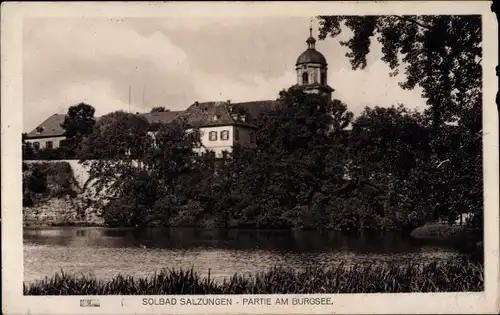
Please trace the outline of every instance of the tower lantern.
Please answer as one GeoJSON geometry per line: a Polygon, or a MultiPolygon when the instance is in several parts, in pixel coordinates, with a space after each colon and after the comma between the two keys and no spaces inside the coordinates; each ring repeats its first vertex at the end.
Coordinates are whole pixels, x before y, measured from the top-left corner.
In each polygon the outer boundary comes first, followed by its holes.
{"type": "Polygon", "coordinates": [[[309,30],[309,36],[306,41],[307,45],[307,49],[299,56],[296,62],[297,82],[297,87],[302,89],[308,93],[313,93],[323,95],[329,99],[331,99],[331,94],[334,90],[328,85],[327,70],[328,71],[326,58],[315,48],[316,40],[313,36],[312,31],[312,20],[309,30]]]}

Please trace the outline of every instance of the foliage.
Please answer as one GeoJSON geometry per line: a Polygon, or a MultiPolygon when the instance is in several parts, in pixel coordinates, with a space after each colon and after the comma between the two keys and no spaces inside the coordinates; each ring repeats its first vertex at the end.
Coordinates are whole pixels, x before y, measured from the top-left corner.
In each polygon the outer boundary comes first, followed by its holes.
{"type": "MultiPolygon", "coordinates": [[[[444,215],[451,221],[460,213],[472,212],[480,216],[483,210],[482,199],[482,125],[481,116],[482,94],[482,47],[481,17],[473,15],[448,16],[320,16],[320,38],[335,37],[341,33],[343,25],[353,32],[352,38],[340,43],[349,49],[347,55],[354,69],[367,67],[366,58],[370,51],[371,41],[375,38],[382,45],[383,61],[387,63],[393,71],[392,75],[397,75],[402,67],[406,78],[400,85],[405,89],[421,88],[428,105],[420,119],[419,136],[414,139],[425,147],[426,140],[428,147],[418,151],[421,157],[406,155],[405,166],[398,171],[405,171],[407,180],[400,187],[414,203],[425,209],[425,216],[436,219],[444,215]]],[[[383,152],[394,145],[386,136],[382,142],[388,145],[383,152]]],[[[390,153],[389,158],[396,158],[390,153]]]]}
{"type": "Polygon", "coordinates": [[[114,226],[118,225],[139,226],[146,225],[148,221],[166,218],[165,213],[171,210],[157,204],[158,199],[164,202],[169,198],[176,204],[186,202],[182,195],[188,182],[184,181],[184,177],[197,167],[192,148],[199,139],[199,134],[196,130],[188,134],[183,127],[175,124],[162,126],[153,134],[148,134],[149,122],[142,116],[121,112],[115,112],[102,117],[85,143],[84,157],[81,162],[90,166],[90,177],[95,179],[94,186],[98,193],[104,193],[110,201],[104,210],[104,216],[108,225],[114,226]],[[162,208],[161,213],[152,211],[162,208]]]}
{"type": "Polygon", "coordinates": [[[40,149],[35,151],[30,143],[27,142],[22,148],[22,160],[57,160],[74,159],[74,153],[65,146],[49,149],[51,148],[46,148],[40,149]]]}
{"type": "Polygon", "coordinates": [[[37,162],[35,163],[23,163],[23,206],[29,207],[34,205],[40,200],[47,198],[58,197],[67,195],[74,196],[77,188],[70,165],[66,162],[37,162]]]}
{"type": "Polygon", "coordinates": [[[158,107],[153,107],[151,111],[151,113],[158,112],[162,112],[171,111],[162,106],[156,106],[158,107]]]}
{"type": "MultiPolygon", "coordinates": [[[[435,163],[430,164],[432,130],[422,113],[411,111],[402,106],[368,108],[354,120],[346,105],[337,100],[331,101],[293,89],[281,92],[277,108],[261,115],[258,120],[257,150],[237,146],[226,160],[215,160],[208,154],[198,157],[192,149],[199,146],[199,131],[186,132],[182,124],[161,125],[153,137],[147,133],[148,124],[142,117],[121,112],[113,113],[99,121],[85,146],[90,154],[83,162],[90,165],[91,178],[95,178],[97,190],[105,192],[110,199],[104,211],[106,223],[111,226],[142,226],[146,225],[269,228],[356,230],[412,229],[422,224],[445,216],[452,221],[457,214],[476,209],[482,200],[477,198],[477,191],[470,188],[467,192],[458,170],[452,173],[435,163]],[[441,196],[443,191],[448,191],[448,196],[441,196]],[[352,122],[352,130],[345,129],[352,122]],[[435,202],[444,199],[443,205],[435,202]]],[[[445,129],[450,148],[458,151],[452,136],[460,136],[460,130],[450,127],[445,129]]],[[[464,159],[456,159],[457,163],[469,163],[464,159]]]]}
{"type": "Polygon", "coordinates": [[[192,270],[165,269],[150,277],[138,278],[120,275],[108,280],[99,280],[93,277],[68,275],[62,271],[49,278],[33,283],[23,283],[23,295],[188,295],[221,294],[295,294],[328,293],[381,293],[428,292],[476,292],[484,290],[484,268],[481,264],[452,261],[427,264],[410,263],[406,265],[397,264],[351,265],[341,264],[323,269],[290,270],[278,267],[251,275],[244,276],[236,274],[221,281],[217,281],[209,275],[204,278],[192,270]]]}
{"type": "Polygon", "coordinates": [[[84,137],[91,133],[95,124],[95,120],[94,116],[95,110],[92,106],[84,103],[80,103],[70,107],[64,120],[61,126],[64,130],[64,135],[66,139],[63,142],[62,147],[65,147],[73,156],[77,155],[80,146],[84,137]]]}
{"type": "Polygon", "coordinates": [[[476,15],[464,15],[456,16],[434,15],[432,16],[320,16],[320,39],[324,39],[328,36],[337,37],[341,32],[343,24],[354,33],[353,38],[340,43],[350,49],[346,55],[350,60],[354,69],[367,67],[366,58],[370,50],[371,39],[375,37],[382,46],[383,60],[392,68],[393,76],[397,74],[402,63],[405,67],[406,80],[400,85],[406,89],[412,89],[418,86],[422,88],[429,107],[427,111],[429,116],[437,126],[458,116],[481,100],[482,79],[480,61],[482,57],[481,43],[482,39],[481,17],[476,15]]]}

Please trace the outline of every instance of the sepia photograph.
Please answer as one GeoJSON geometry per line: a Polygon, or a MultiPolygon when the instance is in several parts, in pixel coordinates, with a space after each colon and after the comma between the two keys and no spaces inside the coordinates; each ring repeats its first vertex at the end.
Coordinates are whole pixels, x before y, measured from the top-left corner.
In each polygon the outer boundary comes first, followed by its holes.
{"type": "MultiPolygon", "coordinates": [[[[134,307],[176,307],[237,305],[265,312],[264,306],[334,308],[337,294],[396,293],[486,293],[486,279],[498,287],[498,271],[487,277],[486,262],[498,270],[498,126],[495,98],[497,78],[493,77],[498,43],[487,46],[486,34],[497,35],[497,22],[490,11],[491,1],[477,1],[478,10],[463,14],[427,11],[409,14],[412,3],[400,1],[399,11],[312,10],[287,14],[231,14],[235,7],[224,14],[146,15],[63,14],[23,16],[18,22],[17,106],[2,99],[2,112],[13,111],[20,118],[2,120],[2,143],[9,133],[9,163],[19,174],[19,187],[4,191],[5,184],[18,182],[2,178],[2,233],[6,233],[6,213],[15,212],[19,243],[2,238],[22,254],[19,271],[23,297],[85,296],[72,305],[97,310],[105,301],[101,296],[140,296],[134,307]],[[489,259],[488,248],[497,254],[489,259]]],[[[286,3],[274,3],[275,12],[286,3]]],[[[9,167],[3,155],[2,171],[9,167]]],[[[245,4],[240,2],[238,12],[245,11],[245,4]]]]}

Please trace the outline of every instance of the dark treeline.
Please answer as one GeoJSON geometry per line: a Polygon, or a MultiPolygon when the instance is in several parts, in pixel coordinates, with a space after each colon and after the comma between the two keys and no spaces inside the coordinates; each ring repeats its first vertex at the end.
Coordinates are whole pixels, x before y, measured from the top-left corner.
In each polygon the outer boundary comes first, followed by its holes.
{"type": "Polygon", "coordinates": [[[200,145],[199,132],[186,133],[184,126],[175,124],[156,126],[155,146],[148,132],[151,128],[144,117],[122,112],[110,113],[92,124],[93,110],[71,110],[66,126],[76,126],[68,135],[72,150],[88,164],[98,192],[105,191],[110,200],[104,211],[106,223],[111,226],[140,226],[154,224],[164,226],[199,226],[357,230],[409,229],[430,221],[441,220],[454,221],[461,213],[475,213],[470,223],[477,227],[482,225],[483,201],[481,91],[481,19],[475,16],[368,17],[320,17],[320,38],[339,35],[341,22],[353,31],[352,39],[341,43],[351,50],[347,55],[355,69],[365,67],[371,39],[376,35],[383,48],[383,60],[396,72],[402,62],[406,63],[406,81],[401,84],[404,89],[422,88],[428,106],[420,113],[400,106],[366,108],[356,119],[340,100],[330,101],[292,89],[281,93],[276,108],[263,113],[251,122],[257,126],[257,149],[236,148],[227,160],[215,160],[209,155],[196,156],[191,149],[200,145]]]}
{"type": "Polygon", "coordinates": [[[258,125],[256,150],[236,146],[227,160],[216,160],[209,154],[197,156],[192,149],[199,145],[199,130],[186,134],[184,126],[174,124],[159,126],[154,141],[148,133],[150,127],[146,119],[138,115],[122,112],[115,112],[101,117],[87,137],[83,137],[76,154],[88,165],[97,190],[110,198],[104,212],[106,223],[111,226],[197,226],[302,229],[316,228],[342,230],[410,229],[425,222],[441,219],[452,221],[461,213],[482,213],[482,181],[481,138],[460,124],[452,126],[444,124],[436,130],[423,113],[409,110],[402,106],[366,108],[355,120],[345,104],[337,100],[328,101],[321,97],[291,89],[281,93],[277,107],[262,114],[252,122],[258,125]]]}

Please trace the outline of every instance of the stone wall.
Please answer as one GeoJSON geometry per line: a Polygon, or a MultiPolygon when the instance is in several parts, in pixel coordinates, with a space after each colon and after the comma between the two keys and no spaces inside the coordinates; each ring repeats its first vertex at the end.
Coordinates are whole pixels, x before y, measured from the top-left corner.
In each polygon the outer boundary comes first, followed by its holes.
{"type": "Polygon", "coordinates": [[[23,207],[23,221],[25,226],[36,226],[59,225],[75,225],[96,226],[103,225],[104,221],[101,216],[99,210],[92,207],[86,207],[78,200],[67,196],[67,197],[49,199],[37,204],[32,207],[23,207]]]}
{"type": "Polygon", "coordinates": [[[27,164],[44,163],[68,163],[73,174],[74,182],[73,189],[77,194],[74,196],[68,196],[50,197],[42,198],[32,206],[23,208],[23,221],[25,226],[44,225],[102,225],[104,221],[101,216],[101,209],[100,202],[94,198],[89,197],[89,192],[92,191],[92,187],[88,187],[84,192],[83,188],[89,177],[89,173],[85,166],[79,164],[77,160],[41,161],[22,161],[27,164]]]}

